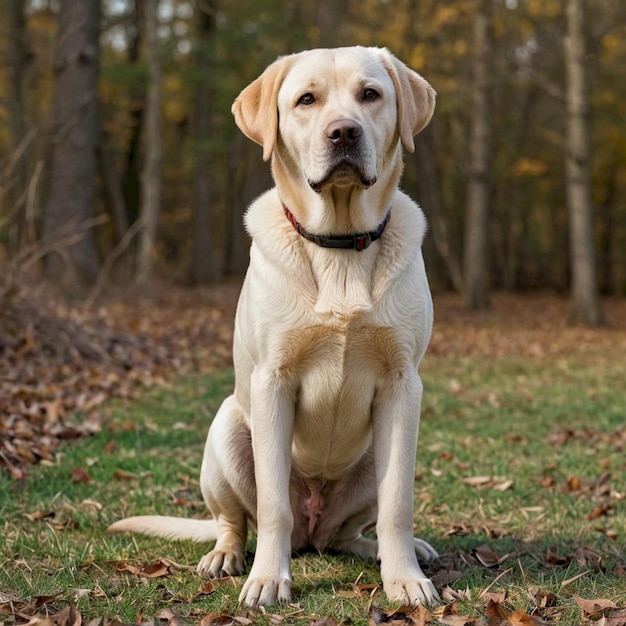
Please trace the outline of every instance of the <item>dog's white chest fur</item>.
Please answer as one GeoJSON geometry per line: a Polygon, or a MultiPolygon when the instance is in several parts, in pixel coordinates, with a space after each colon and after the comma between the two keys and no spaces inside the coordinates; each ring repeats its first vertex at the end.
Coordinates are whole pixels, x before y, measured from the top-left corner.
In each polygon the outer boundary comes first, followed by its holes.
{"type": "MultiPolygon", "coordinates": [[[[429,339],[432,316],[419,248],[424,231],[424,220],[418,208],[400,193],[395,199],[387,243],[375,245],[362,252],[322,249],[301,239],[278,208],[274,192],[269,192],[252,206],[246,218],[248,228],[254,238],[251,269],[244,285],[238,316],[237,342],[246,347],[245,353],[277,374],[291,390],[295,408],[291,468],[302,477],[333,481],[342,479],[367,451],[372,442],[372,410],[377,394],[397,373],[416,366],[429,339]],[[249,284],[259,284],[261,275],[266,288],[248,290],[249,284]],[[283,230],[289,236],[273,239],[273,233],[283,230]]],[[[245,404],[247,377],[239,377],[237,393],[245,404]]],[[[252,425],[256,416],[248,412],[247,418],[252,425]]]]}
{"type": "Polygon", "coordinates": [[[293,468],[299,475],[333,481],[342,478],[362,456],[371,443],[371,408],[377,384],[389,366],[390,354],[385,346],[387,330],[373,328],[366,323],[366,315],[358,314],[345,324],[314,326],[298,331],[289,339],[296,348],[293,360],[285,364],[297,378],[297,388],[292,455],[293,468]]]}

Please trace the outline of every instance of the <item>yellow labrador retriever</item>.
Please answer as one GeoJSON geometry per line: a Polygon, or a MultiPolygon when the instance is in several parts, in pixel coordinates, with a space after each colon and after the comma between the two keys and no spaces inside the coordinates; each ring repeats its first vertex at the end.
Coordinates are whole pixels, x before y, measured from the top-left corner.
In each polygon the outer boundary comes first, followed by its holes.
{"type": "Polygon", "coordinates": [[[404,604],[437,603],[437,592],[418,564],[416,553],[427,559],[438,556],[429,544],[413,537],[414,473],[422,391],[418,367],[430,338],[433,309],[421,252],[426,223],[420,208],[399,189],[403,149],[414,151],[413,137],[431,120],[436,94],[427,82],[384,49],[355,47],[307,51],[280,58],[241,93],[232,106],[237,125],[248,137],[262,146],[264,159],[270,159],[276,186],[251,204],[244,221],[252,238],[250,264],[239,301],[234,335],[235,390],[222,405],[209,430],[200,477],[202,493],[213,519],[201,521],[152,516],[134,517],[112,524],[111,532],[133,531],[171,538],[217,542],[198,564],[199,573],[212,577],[242,574],[248,523],[257,531],[256,555],[239,600],[253,607],[291,600],[291,552],[305,548],[330,549],[379,560],[384,590],[389,598],[404,604]],[[376,540],[362,535],[375,530],[376,540]]]}

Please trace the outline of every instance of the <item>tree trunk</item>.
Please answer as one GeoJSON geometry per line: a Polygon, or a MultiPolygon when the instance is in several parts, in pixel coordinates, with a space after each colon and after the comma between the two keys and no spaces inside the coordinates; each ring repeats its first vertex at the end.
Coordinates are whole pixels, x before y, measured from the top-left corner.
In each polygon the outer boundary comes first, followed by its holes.
{"type": "Polygon", "coordinates": [[[571,279],[572,277],[571,294],[570,322],[598,326],[604,323],[598,292],[594,243],[594,233],[590,184],[590,140],[589,136],[590,112],[586,62],[586,13],[585,0],[566,0],[567,35],[565,39],[566,93],[567,116],[566,125],[566,191],[569,220],[571,279]]]}
{"type": "Polygon", "coordinates": [[[60,0],[59,27],[55,56],[55,87],[53,99],[53,121],[47,201],[44,206],[43,243],[49,253],[46,264],[46,275],[69,294],[82,289],[95,279],[98,269],[93,230],[94,179],[98,130],[97,107],[97,90],[99,63],[100,0],[60,0]]]}
{"type": "Polygon", "coordinates": [[[148,73],[148,85],[145,116],[145,155],[141,178],[141,196],[140,219],[142,224],[139,241],[137,279],[140,284],[146,286],[152,281],[155,256],[155,246],[161,199],[161,173],[162,151],[161,128],[161,72],[158,37],[158,0],[144,0],[148,73]]]}
{"type": "Polygon", "coordinates": [[[473,29],[474,56],[473,65],[472,114],[470,138],[470,159],[465,232],[464,267],[464,294],[466,307],[471,310],[481,310],[489,307],[488,246],[489,184],[490,152],[491,148],[490,101],[491,30],[492,0],[477,0],[476,12],[473,29]]]}
{"type": "Polygon", "coordinates": [[[227,203],[229,218],[227,225],[225,263],[225,272],[227,276],[242,276],[246,271],[249,261],[250,239],[243,226],[243,216],[247,208],[256,197],[273,186],[269,163],[263,162],[256,146],[239,134],[231,147],[229,158],[229,178],[227,203]]]}
{"type": "MultiPolygon", "coordinates": [[[[138,81],[130,87],[130,109],[129,113],[131,133],[128,143],[122,186],[126,212],[129,225],[135,222],[139,217],[141,201],[141,139],[143,134],[145,101],[145,89],[142,82],[138,81]]],[[[140,54],[145,26],[143,0],[135,0],[132,15],[132,23],[128,30],[129,41],[127,55],[127,62],[132,67],[137,67],[141,60],[140,54]]]]}
{"type": "Polygon", "coordinates": [[[26,132],[24,87],[24,74],[29,55],[26,39],[26,32],[24,14],[24,0],[7,0],[4,8],[5,18],[8,26],[6,30],[7,44],[7,66],[9,75],[7,104],[9,112],[12,156],[4,171],[6,194],[3,199],[2,216],[10,215],[17,227],[10,234],[8,243],[13,253],[17,252],[20,244],[22,226],[25,215],[27,179],[27,160],[25,152],[26,132]]]}
{"type": "Polygon", "coordinates": [[[618,196],[618,178],[619,164],[617,152],[615,151],[609,164],[605,169],[605,180],[603,184],[603,195],[598,207],[599,211],[600,227],[598,240],[599,252],[599,290],[602,295],[615,295],[617,291],[614,279],[615,275],[614,258],[614,235],[616,231],[615,224],[615,203],[618,196]]]}
{"type": "Polygon", "coordinates": [[[100,136],[100,144],[98,150],[100,175],[102,179],[104,190],[112,217],[114,230],[114,239],[116,243],[122,240],[129,228],[128,216],[126,210],[126,205],[121,183],[120,178],[115,166],[114,157],[109,134],[104,130],[100,136]]]}
{"type": "Polygon", "coordinates": [[[192,281],[197,284],[205,284],[214,281],[218,276],[214,251],[213,218],[211,207],[211,155],[210,150],[212,103],[213,98],[211,77],[209,73],[214,61],[212,50],[212,43],[215,26],[215,8],[211,2],[197,3],[197,31],[196,70],[202,74],[194,88],[194,122],[195,160],[193,184],[192,213],[193,232],[191,270],[192,281]]]}
{"type": "Polygon", "coordinates": [[[417,138],[415,144],[419,162],[419,179],[420,189],[423,196],[423,207],[433,234],[435,248],[445,264],[450,282],[455,290],[459,292],[463,292],[463,282],[458,253],[451,241],[446,220],[447,208],[444,199],[442,186],[437,164],[437,157],[434,136],[433,125],[431,124],[424,129],[417,138]]]}

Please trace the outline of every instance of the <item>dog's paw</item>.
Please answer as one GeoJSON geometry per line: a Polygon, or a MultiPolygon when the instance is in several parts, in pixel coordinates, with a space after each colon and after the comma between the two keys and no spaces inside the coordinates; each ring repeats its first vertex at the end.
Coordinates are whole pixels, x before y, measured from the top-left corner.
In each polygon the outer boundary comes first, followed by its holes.
{"type": "Polygon", "coordinates": [[[266,606],[289,603],[291,599],[291,580],[288,578],[259,578],[250,576],[244,585],[238,601],[251,607],[266,606]]]}
{"type": "Polygon", "coordinates": [[[439,558],[439,554],[430,544],[423,540],[416,537],[414,540],[414,547],[417,555],[420,560],[424,561],[429,562],[435,559],[439,558]]]}
{"type": "Polygon", "coordinates": [[[383,588],[388,598],[392,601],[397,602],[405,606],[415,606],[419,604],[430,606],[434,606],[441,603],[439,595],[430,579],[426,577],[416,577],[406,580],[393,580],[390,582],[383,582],[383,588]]]}
{"type": "Polygon", "coordinates": [[[231,551],[214,550],[202,557],[196,569],[201,576],[207,578],[221,578],[225,576],[237,576],[244,573],[244,556],[243,551],[232,550],[231,551]]]}

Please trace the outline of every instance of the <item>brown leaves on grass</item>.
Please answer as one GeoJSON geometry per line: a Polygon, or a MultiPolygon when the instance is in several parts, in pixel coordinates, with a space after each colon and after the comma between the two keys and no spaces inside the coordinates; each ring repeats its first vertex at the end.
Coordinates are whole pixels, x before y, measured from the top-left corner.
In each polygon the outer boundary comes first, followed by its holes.
{"type": "Polygon", "coordinates": [[[421,604],[416,607],[401,607],[397,609],[386,611],[375,606],[371,606],[369,622],[370,626],[376,626],[379,624],[388,624],[391,626],[404,626],[408,625],[415,626],[424,626],[435,623],[433,614],[421,604]]]}
{"type": "Polygon", "coordinates": [[[535,359],[559,356],[570,357],[574,352],[602,356],[608,353],[626,349],[626,337],[623,332],[626,328],[625,304],[623,299],[607,300],[603,302],[608,323],[605,329],[591,329],[567,325],[569,303],[566,299],[545,294],[527,294],[522,297],[503,293],[494,294],[491,309],[487,312],[476,313],[467,310],[458,294],[442,293],[436,297],[435,305],[437,321],[429,348],[430,353],[440,356],[456,355],[486,356],[492,358],[521,355],[535,359]]]}
{"type": "MultiPolygon", "coordinates": [[[[556,430],[545,439],[554,446],[577,445],[582,446],[597,458],[600,468],[604,468],[595,479],[583,478],[576,474],[563,477],[555,477],[552,473],[555,467],[546,468],[544,476],[535,479],[536,483],[543,488],[559,490],[563,493],[589,500],[590,507],[585,515],[585,520],[601,522],[611,516],[614,506],[626,499],[626,495],[621,479],[621,472],[626,466],[623,460],[626,449],[626,427],[619,427],[613,431],[605,432],[587,428],[575,430],[569,428],[556,430]],[[616,466],[614,471],[610,468],[616,466]]],[[[598,530],[610,538],[617,539],[617,531],[599,525],[598,530]]]]}
{"type": "Polygon", "coordinates": [[[574,599],[586,618],[593,621],[600,626],[626,626],[626,607],[619,607],[611,600],[599,598],[597,599],[584,599],[574,594],[574,599]]]}
{"type": "MultiPolygon", "coordinates": [[[[526,608],[515,608],[509,605],[505,591],[489,592],[482,594],[485,602],[477,615],[462,614],[459,602],[455,599],[434,609],[429,609],[421,605],[414,607],[402,607],[385,610],[369,602],[369,626],[387,625],[392,626],[427,626],[440,624],[446,626],[536,626],[560,623],[561,612],[555,595],[536,588],[530,588],[527,595],[531,602],[526,608]]],[[[79,610],[72,603],[59,610],[60,594],[38,596],[27,602],[0,592],[0,616],[10,617],[12,622],[29,626],[81,626],[85,623],[79,610]]],[[[152,620],[144,618],[135,622],[135,626],[183,626],[187,624],[198,624],[202,626],[249,626],[256,623],[257,612],[246,610],[233,614],[225,612],[212,612],[204,614],[196,610],[188,618],[184,618],[171,606],[158,612],[152,620]]],[[[580,623],[596,624],[600,626],[626,626],[626,607],[619,607],[613,601],[603,598],[587,599],[574,595],[571,600],[580,608],[580,623]]],[[[287,614],[271,614],[263,609],[263,624],[268,622],[275,626],[296,621],[311,626],[340,626],[341,622],[331,615],[321,616],[308,615],[297,605],[291,605],[287,614]]],[[[86,622],[87,626],[124,626],[117,618],[100,617],[86,622]]],[[[76,590],[74,598],[102,596],[102,590],[76,590]]],[[[467,602],[472,600],[471,596],[461,594],[458,599],[467,602]]],[[[211,583],[210,594],[217,583],[211,583]]]]}
{"type": "Polygon", "coordinates": [[[194,567],[180,564],[166,558],[162,558],[145,566],[139,566],[125,560],[109,561],[108,564],[119,572],[125,572],[145,578],[159,578],[171,575],[172,573],[180,571],[190,571],[195,569],[194,567]]]}
{"type": "MultiPolygon", "coordinates": [[[[95,411],[110,397],[132,397],[140,388],[162,383],[176,375],[191,371],[208,371],[216,366],[230,363],[233,316],[238,287],[225,287],[207,293],[167,289],[159,299],[112,303],[92,311],[69,308],[51,300],[40,302],[22,295],[0,300],[0,464],[17,480],[25,477],[28,465],[40,462],[52,462],[61,442],[88,436],[100,429],[100,419],[95,411]]],[[[88,482],[88,474],[79,472],[72,478],[77,482],[88,482]]]]}
{"type": "Polygon", "coordinates": [[[415,607],[402,607],[386,611],[373,605],[370,609],[370,626],[375,626],[379,624],[389,624],[395,626],[426,626],[430,624],[441,624],[449,626],[509,626],[521,624],[536,625],[545,623],[538,616],[530,615],[521,609],[513,610],[506,607],[504,603],[506,593],[492,594],[497,599],[490,598],[484,616],[477,617],[460,614],[458,602],[454,601],[430,610],[422,605],[415,607]]]}

